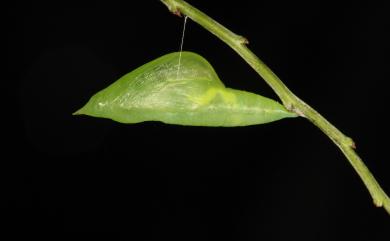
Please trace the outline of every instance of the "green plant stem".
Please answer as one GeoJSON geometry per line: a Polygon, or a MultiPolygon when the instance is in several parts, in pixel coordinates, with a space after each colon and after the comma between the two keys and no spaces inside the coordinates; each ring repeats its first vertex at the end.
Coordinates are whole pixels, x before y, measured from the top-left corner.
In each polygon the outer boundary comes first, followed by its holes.
{"type": "Polygon", "coordinates": [[[161,0],[169,9],[174,14],[179,15],[184,14],[203,27],[215,35],[234,50],[260,75],[275,92],[279,97],[287,109],[296,113],[302,117],[306,118],[319,128],[340,148],[362,180],[372,197],[375,205],[379,207],[384,207],[390,215],[390,200],[367,167],[354,150],[355,145],[352,139],[346,136],[316,111],[292,93],[282,81],[250,50],[245,46],[248,42],[244,37],[237,35],[226,28],[199,10],[182,0],[161,0]]]}

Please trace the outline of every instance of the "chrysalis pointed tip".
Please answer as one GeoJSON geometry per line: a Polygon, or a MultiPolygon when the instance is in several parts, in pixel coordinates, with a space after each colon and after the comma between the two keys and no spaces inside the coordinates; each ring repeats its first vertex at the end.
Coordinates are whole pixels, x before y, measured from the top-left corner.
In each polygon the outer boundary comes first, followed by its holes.
{"type": "Polygon", "coordinates": [[[84,107],[72,113],[72,115],[81,115],[85,114],[83,110],[84,107]]]}

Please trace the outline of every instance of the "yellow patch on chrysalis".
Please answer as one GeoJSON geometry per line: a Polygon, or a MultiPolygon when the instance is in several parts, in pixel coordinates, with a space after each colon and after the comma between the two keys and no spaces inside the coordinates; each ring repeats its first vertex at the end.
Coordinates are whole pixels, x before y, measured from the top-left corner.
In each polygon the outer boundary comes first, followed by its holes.
{"type": "Polygon", "coordinates": [[[209,88],[203,95],[197,96],[188,96],[189,100],[193,102],[199,106],[204,106],[208,104],[218,96],[220,96],[224,102],[230,105],[232,105],[236,104],[236,98],[235,94],[223,89],[219,88],[209,88]]]}
{"type": "Polygon", "coordinates": [[[233,105],[237,103],[236,99],[236,95],[235,94],[231,92],[226,90],[220,89],[219,92],[220,95],[225,102],[231,105],[233,105]]]}

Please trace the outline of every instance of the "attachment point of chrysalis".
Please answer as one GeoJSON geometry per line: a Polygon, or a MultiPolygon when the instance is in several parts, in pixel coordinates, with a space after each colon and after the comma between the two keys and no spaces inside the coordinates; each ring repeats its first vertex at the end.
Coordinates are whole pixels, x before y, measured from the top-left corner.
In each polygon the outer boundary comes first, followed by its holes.
{"type": "Polygon", "coordinates": [[[290,103],[286,105],[285,104],[286,109],[291,112],[296,114],[297,115],[301,117],[306,118],[306,116],[301,110],[297,108],[291,103],[290,103]]]}

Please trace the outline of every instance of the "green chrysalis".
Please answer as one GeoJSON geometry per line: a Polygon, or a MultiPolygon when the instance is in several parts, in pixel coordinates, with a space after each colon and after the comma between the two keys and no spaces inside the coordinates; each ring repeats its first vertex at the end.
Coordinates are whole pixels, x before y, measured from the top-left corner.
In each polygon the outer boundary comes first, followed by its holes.
{"type": "Polygon", "coordinates": [[[115,82],[92,97],[87,104],[73,114],[83,114],[98,117],[107,118],[124,123],[137,123],[147,121],[159,121],[170,124],[197,126],[223,126],[227,127],[242,126],[267,123],[288,117],[296,117],[296,114],[287,111],[282,105],[271,99],[258,95],[249,92],[226,88],[220,80],[209,62],[199,55],[191,52],[180,52],[176,52],[165,55],[146,64],[125,75],[115,82]]]}

